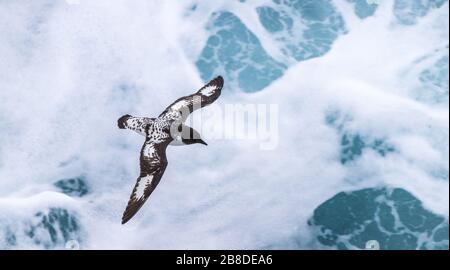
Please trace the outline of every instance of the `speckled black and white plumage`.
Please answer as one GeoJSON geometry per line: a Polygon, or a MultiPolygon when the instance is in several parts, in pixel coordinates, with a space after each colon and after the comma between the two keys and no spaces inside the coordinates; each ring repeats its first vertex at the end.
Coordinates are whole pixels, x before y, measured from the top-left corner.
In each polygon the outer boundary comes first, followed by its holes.
{"type": "Polygon", "coordinates": [[[194,94],[180,98],[166,108],[157,118],[135,117],[127,114],[118,119],[118,127],[122,129],[130,129],[146,137],[145,142],[141,150],[140,161],[140,174],[131,195],[127,206],[122,218],[122,225],[130,220],[142,206],[157,186],[167,166],[166,149],[169,144],[182,145],[197,143],[207,144],[200,137],[198,132],[193,129],[183,124],[189,114],[198,109],[206,106],[212,103],[220,96],[223,85],[223,79],[220,75],[204,86],[194,94]]]}

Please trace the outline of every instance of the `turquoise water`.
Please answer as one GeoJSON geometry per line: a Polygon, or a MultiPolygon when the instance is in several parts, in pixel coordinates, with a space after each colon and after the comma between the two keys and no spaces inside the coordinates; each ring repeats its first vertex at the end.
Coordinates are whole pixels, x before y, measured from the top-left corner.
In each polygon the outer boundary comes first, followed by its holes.
{"type": "Polygon", "coordinates": [[[373,15],[375,15],[374,14],[378,7],[378,5],[373,2],[371,4],[369,1],[363,0],[346,0],[349,2],[354,4],[354,11],[357,16],[362,19],[364,19],[373,15]]]}
{"type": "Polygon", "coordinates": [[[85,195],[89,192],[89,189],[86,183],[86,181],[85,177],[79,176],[81,177],[74,178],[62,179],[55,182],[54,184],[61,192],[71,196],[81,197],[85,195]]]}
{"type": "Polygon", "coordinates": [[[428,0],[424,1],[420,0],[396,0],[394,6],[394,14],[399,22],[406,25],[414,25],[420,17],[426,16],[429,12],[436,8],[442,7],[441,6],[448,1],[446,0],[428,0]]]}
{"type": "MultiPolygon", "coordinates": [[[[282,64],[270,57],[261,45],[257,37],[231,12],[220,12],[211,16],[207,29],[211,33],[196,63],[202,78],[206,81],[214,74],[223,74],[229,83],[229,88],[238,88],[245,92],[253,92],[261,90],[266,87],[273,81],[281,77],[288,65],[286,61],[282,64]]],[[[346,31],[344,20],[336,11],[331,2],[326,0],[296,1],[289,1],[273,1],[274,6],[257,6],[256,11],[262,26],[267,30],[274,42],[276,42],[283,54],[295,61],[302,61],[321,56],[330,50],[335,39],[346,31]]]]}
{"type": "Polygon", "coordinates": [[[267,6],[262,6],[257,8],[259,19],[264,28],[268,31],[286,56],[294,58],[297,61],[302,61],[313,58],[322,56],[329,51],[333,43],[339,35],[345,33],[345,24],[343,19],[333,6],[331,2],[326,0],[318,1],[274,1],[275,5],[273,7],[267,6]]]}
{"type": "Polygon", "coordinates": [[[443,104],[448,106],[449,102],[449,77],[448,73],[449,67],[449,58],[448,54],[441,57],[437,60],[428,68],[422,71],[419,75],[419,79],[422,84],[420,89],[417,94],[419,100],[429,103],[436,104],[443,104]]]}
{"type": "Polygon", "coordinates": [[[401,250],[410,249],[449,249],[449,227],[447,219],[424,209],[420,201],[404,189],[369,188],[355,191],[339,193],[323,203],[314,210],[314,215],[308,224],[317,231],[317,240],[324,245],[341,249],[365,249],[368,241],[377,240],[381,249],[401,250]]]}
{"type": "Polygon", "coordinates": [[[73,240],[77,241],[79,243],[83,243],[83,229],[80,221],[75,212],[60,208],[52,208],[54,207],[45,210],[39,211],[23,220],[16,220],[14,225],[6,226],[1,226],[2,249],[10,249],[38,247],[48,249],[63,249],[68,241],[73,240]]]}
{"type": "Polygon", "coordinates": [[[367,134],[361,134],[354,132],[356,131],[349,130],[348,126],[351,125],[351,118],[347,115],[343,115],[339,112],[328,113],[325,120],[327,124],[332,127],[335,128],[339,135],[340,145],[340,162],[344,165],[348,163],[353,163],[357,161],[357,159],[363,155],[364,151],[371,150],[383,157],[391,153],[395,152],[395,148],[384,139],[371,136],[367,134]]]}
{"type": "Polygon", "coordinates": [[[81,229],[78,220],[74,215],[74,214],[64,209],[58,208],[51,208],[46,212],[39,212],[35,214],[34,221],[29,224],[25,231],[27,235],[31,238],[36,245],[41,245],[48,249],[53,248],[61,248],[70,240],[75,240],[81,242],[79,233],[81,229]]]}
{"type": "MultiPolygon", "coordinates": [[[[64,249],[67,241],[77,241],[78,244],[82,244],[84,235],[81,222],[76,211],[69,210],[62,208],[51,207],[47,209],[39,211],[30,216],[23,219],[14,221],[14,224],[0,227],[0,231],[3,232],[1,246],[4,249],[14,249],[18,247],[33,246],[38,247],[42,247],[46,249],[64,249]]],[[[85,177],[81,176],[80,177],[63,179],[59,180],[54,183],[55,187],[63,193],[75,198],[85,196],[89,191],[85,177]]]]}
{"type": "Polygon", "coordinates": [[[231,12],[219,12],[211,16],[208,29],[212,34],[208,39],[206,44],[196,64],[200,72],[202,77],[205,81],[217,74],[223,74],[226,80],[229,82],[228,87],[242,89],[243,91],[250,92],[261,90],[280,77],[286,68],[286,65],[276,61],[268,55],[261,45],[257,37],[231,12]]]}

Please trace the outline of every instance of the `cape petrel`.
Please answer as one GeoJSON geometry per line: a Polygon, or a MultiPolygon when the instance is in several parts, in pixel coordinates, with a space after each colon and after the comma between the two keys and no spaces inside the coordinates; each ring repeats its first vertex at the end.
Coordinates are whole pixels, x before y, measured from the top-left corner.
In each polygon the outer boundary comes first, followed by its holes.
{"type": "Polygon", "coordinates": [[[123,116],[118,119],[118,127],[121,129],[130,129],[145,137],[145,142],[141,150],[140,157],[140,173],[125,210],[122,219],[122,224],[124,224],[132,218],[143,205],[158,184],[167,166],[166,149],[169,144],[174,145],[186,145],[198,143],[207,145],[200,137],[199,133],[191,127],[184,125],[185,119],[195,110],[211,104],[220,96],[223,85],[223,78],[218,76],[192,95],[182,97],[178,99],[166,108],[157,118],[139,117],[134,117],[128,114],[123,116]]]}

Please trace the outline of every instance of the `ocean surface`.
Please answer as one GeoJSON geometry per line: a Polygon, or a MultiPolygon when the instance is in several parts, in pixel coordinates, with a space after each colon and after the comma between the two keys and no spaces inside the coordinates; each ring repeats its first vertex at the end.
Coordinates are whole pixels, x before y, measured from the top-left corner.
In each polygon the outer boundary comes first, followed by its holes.
{"type": "MultiPolygon", "coordinates": [[[[0,2],[0,249],[362,249],[374,247],[382,249],[449,249],[449,3],[445,0],[199,0],[107,1],[68,0],[4,1],[0,2]],[[258,147],[262,138],[245,139],[209,138],[207,147],[200,145],[167,148],[169,164],[160,183],[145,205],[129,223],[121,225],[121,216],[139,172],[139,152],[144,139],[132,131],[118,130],[116,120],[124,114],[155,117],[178,97],[190,94],[217,75],[224,76],[225,86],[217,104],[219,108],[229,104],[274,104],[278,105],[277,146],[267,151],[258,147]]],[[[205,108],[206,121],[211,127],[221,122],[221,116],[205,108]]]]}

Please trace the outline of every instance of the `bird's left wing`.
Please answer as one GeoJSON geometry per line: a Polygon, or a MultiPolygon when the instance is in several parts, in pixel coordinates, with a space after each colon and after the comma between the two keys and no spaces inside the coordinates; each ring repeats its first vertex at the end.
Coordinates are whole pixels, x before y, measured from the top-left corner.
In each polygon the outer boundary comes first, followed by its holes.
{"type": "Polygon", "coordinates": [[[131,194],[128,204],[122,218],[122,224],[124,224],[132,218],[143,205],[160,181],[168,163],[166,156],[166,149],[171,140],[170,138],[161,142],[155,142],[147,139],[142,148],[140,158],[140,175],[131,194]]]}
{"type": "Polygon", "coordinates": [[[170,120],[176,120],[184,122],[189,115],[191,113],[195,110],[206,106],[212,103],[220,96],[224,81],[222,77],[219,76],[209,82],[200,89],[195,93],[191,95],[182,97],[178,99],[170,105],[161,113],[159,117],[167,118],[170,120]]]}

